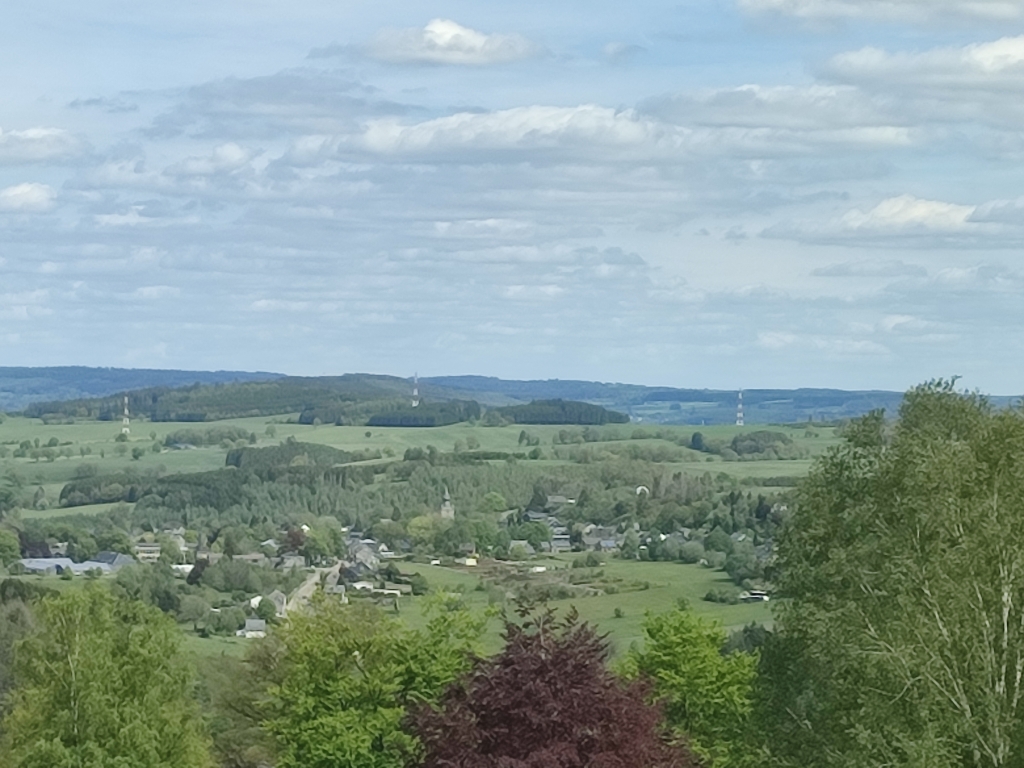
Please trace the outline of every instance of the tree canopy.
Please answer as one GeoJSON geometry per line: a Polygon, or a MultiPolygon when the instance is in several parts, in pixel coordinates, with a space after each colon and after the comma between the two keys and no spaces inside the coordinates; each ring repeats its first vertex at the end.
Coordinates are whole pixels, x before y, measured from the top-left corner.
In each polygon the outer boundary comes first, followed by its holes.
{"type": "Polygon", "coordinates": [[[780,635],[765,647],[763,713],[774,751],[793,765],[1011,766],[1024,762],[1024,724],[1020,709],[1024,688],[1024,547],[1024,418],[1019,410],[996,411],[980,396],[955,392],[953,382],[937,381],[908,392],[895,425],[888,432],[879,413],[863,418],[847,431],[847,442],[818,461],[801,490],[798,508],[778,547],[777,584],[785,600],[779,614],[780,635]]]}
{"type": "Polygon", "coordinates": [[[439,708],[421,708],[412,720],[425,749],[424,768],[633,768],[682,768],[697,764],[685,748],[669,746],[659,733],[660,711],[644,701],[646,690],[641,683],[625,684],[605,668],[608,646],[589,624],[579,623],[574,611],[561,621],[549,609],[528,617],[524,623],[506,621],[504,650],[493,658],[482,660],[444,695],[439,708]]]}
{"type": "Polygon", "coordinates": [[[417,740],[401,727],[409,707],[436,700],[447,685],[468,668],[483,625],[452,605],[442,605],[425,630],[411,631],[371,606],[360,605],[344,606],[321,596],[316,600],[313,613],[296,617],[277,634],[283,650],[277,685],[271,686],[264,724],[277,741],[280,768],[402,768],[419,754],[417,740]]]}
{"type": "Polygon", "coordinates": [[[3,722],[3,740],[0,744],[0,767],[16,768],[204,768],[210,764],[206,733],[194,699],[192,675],[179,654],[180,634],[172,620],[146,605],[113,597],[108,591],[97,587],[71,591],[42,600],[36,611],[39,629],[17,645],[12,705],[3,722]]]}

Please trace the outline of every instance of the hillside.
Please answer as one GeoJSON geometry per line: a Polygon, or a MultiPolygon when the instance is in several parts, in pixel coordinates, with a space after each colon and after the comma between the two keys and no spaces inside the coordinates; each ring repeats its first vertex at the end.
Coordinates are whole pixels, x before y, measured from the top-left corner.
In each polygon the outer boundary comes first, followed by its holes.
{"type": "MultiPolygon", "coordinates": [[[[513,381],[481,376],[449,376],[424,379],[429,384],[456,388],[467,392],[506,396],[522,401],[556,399],[585,401],[628,414],[635,419],[668,424],[728,424],[736,421],[737,391],[675,388],[572,380],[543,380],[513,381]]],[[[752,389],[742,391],[746,423],[789,423],[844,419],[860,415],[878,407],[894,415],[902,398],[902,393],[876,390],[864,391],[802,388],[790,390],[778,389],[752,389]]],[[[1010,398],[992,398],[997,405],[1006,405],[1010,398]]]]}
{"type": "Polygon", "coordinates": [[[171,388],[197,384],[212,384],[229,382],[266,381],[280,378],[282,374],[264,372],[164,370],[152,369],[97,368],[80,366],[63,366],[59,367],[0,367],[0,411],[16,411],[36,402],[78,400],[102,397],[125,391],[160,387],[171,388]]]}
{"type": "MultiPolygon", "coordinates": [[[[281,377],[271,381],[200,384],[181,388],[153,387],[128,392],[131,414],[155,421],[199,422],[253,416],[269,416],[298,413],[300,423],[331,423],[342,424],[363,423],[377,412],[394,409],[407,402],[411,388],[409,380],[396,377],[361,374],[348,374],[335,377],[281,377]]],[[[120,418],[123,407],[120,393],[115,396],[35,403],[23,409],[26,416],[51,420],[65,418],[93,418],[101,420],[115,420],[120,418]]],[[[436,385],[421,386],[422,397],[435,400],[456,400],[461,393],[436,385]]]]}

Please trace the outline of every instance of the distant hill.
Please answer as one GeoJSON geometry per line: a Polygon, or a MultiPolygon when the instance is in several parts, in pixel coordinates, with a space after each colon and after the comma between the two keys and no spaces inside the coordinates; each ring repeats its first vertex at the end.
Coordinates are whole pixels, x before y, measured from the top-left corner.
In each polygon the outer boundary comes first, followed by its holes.
{"type": "Polygon", "coordinates": [[[163,370],[151,369],[97,368],[76,366],[60,367],[0,367],[0,411],[18,411],[35,402],[72,400],[107,396],[115,393],[154,387],[179,387],[194,384],[210,384],[227,382],[264,381],[280,378],[282,374],[264,372],[163,370]]]}
{"type": "MultiPolygon", "coordinates": [[[[335,377],[281,377],[268,381],[201,384],[179,388],[153,387],[128,392],[130,413],[157,421],[199,422],[251,416],[268,416],[298,413],[300,423],[362,424],[375,414],[396,409],[408,404],[411,388],[410,380],[395,377],[364,374],[348,374],[335,377]]],[[[95,418],[101,420],[119,420],[123,409],[122,392],[112,396],[30,404],[23,411],[25,415],[40,418],[95,418]]],[[[461,393],[436,385],[420,386],[420,394],[425,399],[444,401],[458,399],[461,393]]]]}
{"type": "MultiPolygon", "coordinates": [[[[634,420],[671,424],[728,424],[735,423],[739,392],[732,390],[691,389],[571,380],[509,380],[480,376],[447,376],[426,378],[421,382],[458,389],[480,399],[485,393],[488,397],[505,396],[522,401],[557,399],[584,401],[628,414],[634,420]]],[[[860,391],[802,388],[798,389],[752,389],[743,391],[744,417],[747,424],[791,423],[845,419],[858,416],[881,407],[894,416],[903,398],[902,392],[876,390],[860,391]]],[[[1013,397],[991,397],[993,404],[999,407],[1009,405],[1013,397]]]]}
{"type": "MultiPolygon", "coordinates": [[[[158,421],[211,421],[236,417],[298,414],[300,423],[345,424],[440,424],[473,416],[477,412],[454,413],[464,406],[440,406],[455,401],[473,401],[490,409],[556,400],[584,402],[629,416],[633,421],[690,425],[734,423],[738,392],[568,380],[508,380],[479,376],[455,376],[420,379],[419,388],[425,409],[410,409],[411,380],[399,377],[367,374],[351,374],[329,377],[292,377],[260,372],[207,372],[65,367],[61,368],[0,368],[0,411],[22,410],[28,416],[57,419],[76,418],[120,419],[123,393],[129,392],[131,413],[158,421]]],[[[901,392],[808,389],[753,389],[742,392],[747,424],[793,423],[847,419],[880,407],[894,415],[903,397],[901,392]]],[[[995,406],[1009,405],[1011,397],[992,397],[995,406]]]]}

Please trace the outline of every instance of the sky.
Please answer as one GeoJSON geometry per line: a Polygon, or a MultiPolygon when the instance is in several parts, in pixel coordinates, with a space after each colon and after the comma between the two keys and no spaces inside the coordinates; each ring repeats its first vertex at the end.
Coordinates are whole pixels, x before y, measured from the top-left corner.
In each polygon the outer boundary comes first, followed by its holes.
{"type": "Polygon", "coordinates": [[[0,365],[65,365],[278,371],[302,376],[359,372],[579,379],[709,388],[814,387],[902,389],[935,377],[962,376],[963,385],[999,395],[1024,392],[1024,0],[660,0],[487,3],[438,0],[180,0],[175,3],[35,0],[5,8],[0,40],[0,365]]]}

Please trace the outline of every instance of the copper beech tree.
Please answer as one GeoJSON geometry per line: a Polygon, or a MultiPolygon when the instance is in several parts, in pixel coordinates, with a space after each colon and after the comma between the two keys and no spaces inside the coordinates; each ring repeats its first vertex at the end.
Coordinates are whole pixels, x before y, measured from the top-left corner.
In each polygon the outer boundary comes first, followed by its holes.
{"type": "Polygon", "coordinates": [[[561,621],[551,609],[536,612],[529,606],[520,606],[520,624],[506,619],[504,650],[495,657],[479,660],[471,671],[449,688],[437,707],[422,707],[409,720],[424,749],[423,768],[686,768],[699,764],[685,747],[668,743],[663,736],[660,709],[647,703],[644,684],[623,682],[607,669],[608,644],[592,627],[579,621],[574,609],[561,621]]]}

